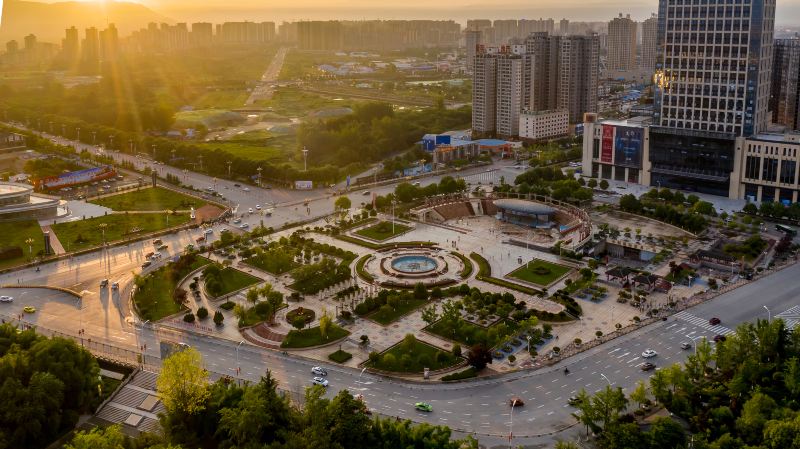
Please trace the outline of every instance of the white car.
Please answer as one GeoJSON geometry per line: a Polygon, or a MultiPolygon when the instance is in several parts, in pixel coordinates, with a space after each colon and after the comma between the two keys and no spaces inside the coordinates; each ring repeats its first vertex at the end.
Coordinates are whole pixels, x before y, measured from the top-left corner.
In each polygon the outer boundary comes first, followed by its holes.
{"type": "Polygon", "coordinates": [[[320,385],[324,387],[327,387],[329,383],[327,380],[321,377],[314,377],[312,380],[312,384],[315,385],[320,385]]]}
{"type": "Polygon", "coordinates": [[[159,252],[156,252],[151,256],[151,260],[157,260],[161,258],[162,256],[163,255],[159,252]]]}
{"type": "Polygon", "coordinates": [[[248,223],[244,223],[240,225],[240,229],[245,229],[249,228],[249,224],[248,223]]]}
{"type": "Polygon", "coordinates": [[[9,303],[13,302],[13,297],[3,295],[5,296],[0,296],[0,302],[3,303],[9,303]]]}
{"type": "Polygon", "coordinates": [[[313,374],[317,376],[325,376],[327,375],[327,371],[320,367],[316,366],[311,369],[312,374],[313,374]]]}
{"type": "Polygon", "coordinates": [[[261,205],[256,205],[256,210],[261,210],[261,205]]]}
{"type": "Polygon", "coordinates": [[[254,211],[253,208],[249,208],[248,211],[251,215],[254,211]]]}
{"type": "Polygon", "coordinates": [[[640,355],[645,358],[651,358],[657,356],[657,352],[651,349],[647,349],[640,355]]]}
{"type": "Polygon", "coordinates": [[[249,192],[251,190],[247,187],[244,187],[242,190],[245,192],[249,192]]]}
{"type": "Polygon", "coordinates": [[[204,231],[204,232],[207,236],[208,235],[213,233],[213,229],[209,228],[204,231]]]}

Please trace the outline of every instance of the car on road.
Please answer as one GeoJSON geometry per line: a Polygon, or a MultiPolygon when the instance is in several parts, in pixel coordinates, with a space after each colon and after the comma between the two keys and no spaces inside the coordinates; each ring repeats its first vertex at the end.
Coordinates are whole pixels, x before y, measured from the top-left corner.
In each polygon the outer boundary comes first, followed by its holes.
{"type": "Polygon", "coordinates": [[[657,356],[657,352],[651,349],[647,349],[640,355],[645,358],[651,358],[657,356]]]}
{"type": "Polygon", "coordinates": [[[324,369],[318,366],[316,366],[311,369],[311,371],[312,373],[317,376],[325,376],[327,375],[327,371],[324,369]]]}
{"type": "Polygon", "coordinates": [[[158,246],[162,244],[163,243],[161,239],[156,239],[152,241],[153,246],[158,246]]]}
{"type": "Polygon", "coordinates": [[[519,407],[524,406],[524,402],[520,397],[514,396],[509,399],[509,406],[512,407],[519,407]]]}
{"type": "Polygon", "coordinates": [[[726,341],[726,336],[724,335],[715,335],[713,339],[715,342],[726,341]]]}
{"type": "Polygon", "coordinates": [[[720,324],[721,322],[721,320],[717,317],[713,317],[709,320],[709,324],[715,326],[720,324]]]}
{"type": "Polygon", "coordinates": [[[681,342],[680,345],[681,349],[685,349],[683,350],[689,349],[692,347],[691,343],[685,342],[681,342]]]}
{"type": "Polygon", "coordinates": [[[165,244],[161,244],[157,249],[160,251],[162,250],[166,250],[168,247],[169,246],[165,244]]]}
{"type": "Polygon", "coordinates": [[[581,400],[576,396],[571,396],[568,400],[568,404],[571,406],[576,406],[580,404],[581,400]]]}
{"type": "Polygon", "coordinates": [[[145,261],[141,266],[142,269],[144,269],[150,266],[153,263],[150,261],[145,261]]]}
{"type": "Polygon", "coordinates": [[[251,213],[255,213],[254,212],[253,208],[249,208],[248,211],[248,213],[253,214],[251,213]]]}
{"type": "Polygon", "coordinates": [[[312,384],[315,385],[320,385],[324,387],[327,387],[329,383],[328,380],[325,379],[321,377],[314,377],[312,380],[312,384]]]}
{"type": "MultiPolygon", "coordinates": [[[[108,283],[108,279],[104,279],[100,281],[100,287],[103,288],[107,287],[108,283]]],[[[145,256],[148,257],[150,256],[145,256]]]]}
{"type": "Polygon", "coordinates": [[[234,187],[240,187],[242,186],[238,183],[234,183],[234,187]]]}
{"type": "Polygon", "coordinates": [[[213,234],[213,229],[211,228],[206,229],[204,232],[207,236],[208,235],[213,234]]]}
{"type": "Polygon", "coordinates": [[[119,283],[117,282],[113,282],[111,286],[112,290],[118,290],[119,288],[119,283]]]}
{"type": "Polygon", "coordinates": [[[372,193],[368,190],[365,190],[362,194],[363,196],[367,196],[371,194],[372,193]]]}
{"type": "Polygon", "coordinates": [[[9,303],[13,302],[13,297],[4,295],[2,296],[0,296],[0,302],[3,303],[9,303]]]}
{"type": "Polygon", "coordinates": [[[160,259],[162,256],[162,254],[158,252],[156,252],[149,258],[154,261],[160,259]]]}
{"type": "Polygon", "coordinates": [[[246,229],[249,228],[249,224],[248,223],[244,223],[240,225],[241,230],[242,229],[246,229]]]}
{"type": "Polygon", "coordinates": [[[34,313],[36,312],[36,308],[32,306],[25,306],[22,310],[26,313],[34,313]]]}
{"type": "Polygon", "coordinates": [[[235,219],[234,219],[233,223],[236,224],[240,224],[241,222],[241,218],[237,218],[235,219]]]}
{"type": "Polygon", "coordinates": [[[641,365],[641,370],[644,371],[649,371],[654,369],[655,368],[655,364],[648,362],[645,363],[641,365]]]}
{"type": "Polygon", "coordinates": [[[247,187],[244,187],[242,190],[245,192],[249,192],[251,190],[247,187]]]}
{"type": "Polygon", "coordinates": [[[432,412],[432,407],[429,403],[423,402],[416,402],[414,406],[416,410],[427,412],[432,412]]]}
{"type": "Polygon", "coordinates": [[[196,238],[196,242],[199,243],[205,242],[205,240],[206,240],[204,236],[203,236],[196,238]]]}

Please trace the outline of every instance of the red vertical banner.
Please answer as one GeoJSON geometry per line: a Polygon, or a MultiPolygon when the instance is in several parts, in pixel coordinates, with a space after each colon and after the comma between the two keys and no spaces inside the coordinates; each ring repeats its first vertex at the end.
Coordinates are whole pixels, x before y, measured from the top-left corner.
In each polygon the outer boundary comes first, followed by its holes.
{"type": "Polygon", "coordinates": [[[603,125],[602,130],[601,162],[604,163],[612,163],[613,145],[614,127],[609,125],[603,125]]]}

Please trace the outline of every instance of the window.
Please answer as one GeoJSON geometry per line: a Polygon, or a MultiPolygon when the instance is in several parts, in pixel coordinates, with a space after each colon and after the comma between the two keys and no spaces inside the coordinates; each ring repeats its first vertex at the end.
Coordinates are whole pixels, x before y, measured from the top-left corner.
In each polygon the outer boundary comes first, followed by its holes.
{"type": "Polygon", "coordinates": [[[759,175],[760,158],[755,156],[747,156],[746,161],[745,174],[745,178],[750,179],[759,179],[758,173],[759,175]]]}
{"type": "Polygon", "coordinates": [[[783,160],[781,164],[780,182],[786,184],[794,184],[794,181],[796,169],[796,162],[789,160],[783,160]]]}
{"type": "Polygon", "coordinates": [[[775,182],[777,178],[777,174],[778,160],[770,158],[765,158],[763,162],[762,179],[764,181],[775,182]]]}

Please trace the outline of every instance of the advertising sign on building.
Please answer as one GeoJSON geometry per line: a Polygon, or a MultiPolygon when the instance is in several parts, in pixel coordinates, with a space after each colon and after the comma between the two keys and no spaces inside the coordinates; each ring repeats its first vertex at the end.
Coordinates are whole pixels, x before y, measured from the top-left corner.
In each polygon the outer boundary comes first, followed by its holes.
{"type": "Polygon", "coordinates": [[[610,125],[603,125],[602,128],[601,156],[601,163],[612,163],[613,149],[613,143],[614,127],[610,125]]]}
{"type": "Polygon", "coordinates": [[[615,149],[615,165],[637,168],[641,168],[642,160],[643,136],[643,128],[623,127],[621,126],[616,128],[615,149]]]}
{"type": "Polygon", "coordinates": [[[295,181],[295,189],[300,190],[308,190],[313,189],[313,181],[295,181]]]}

